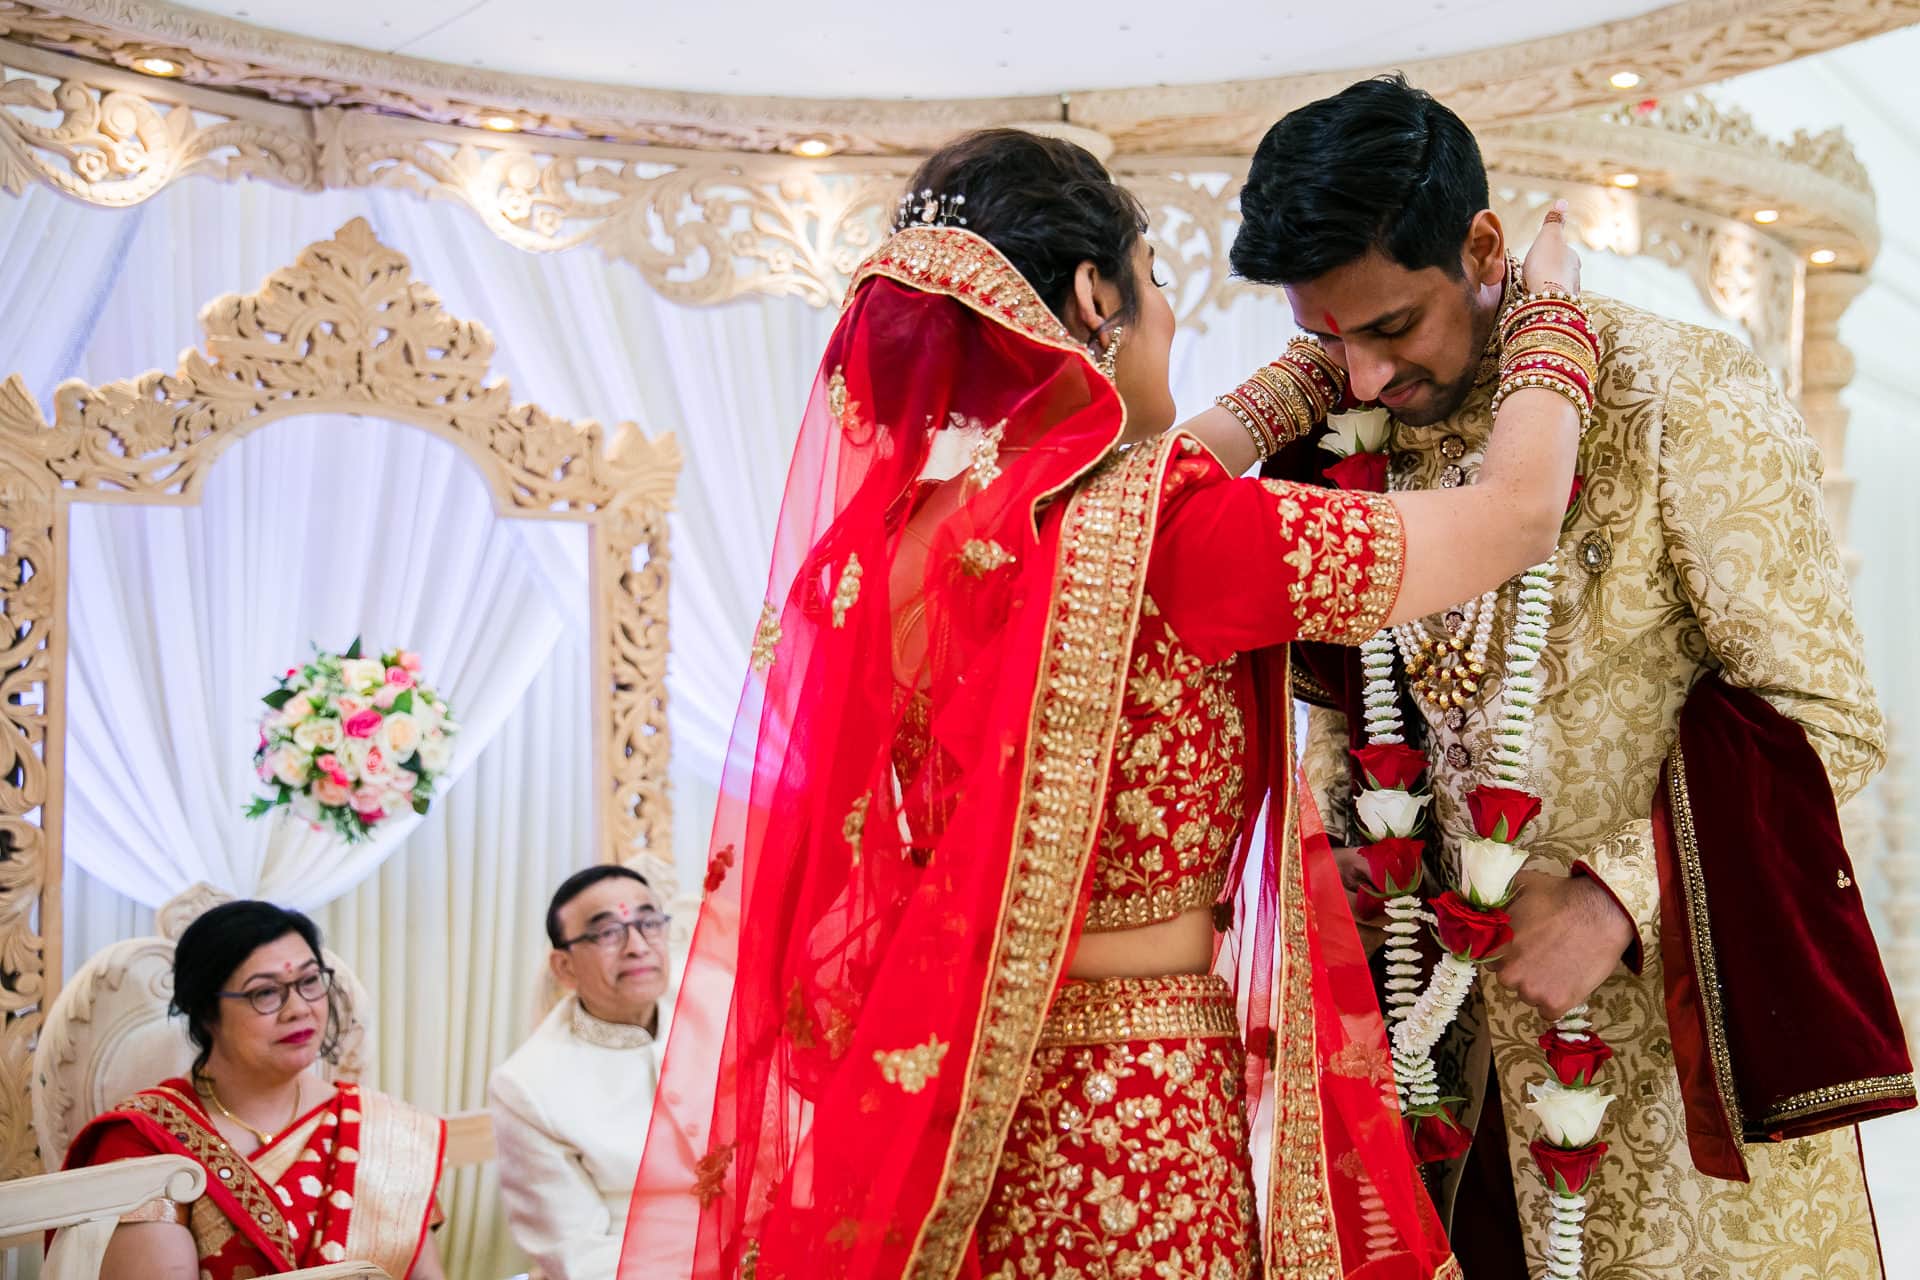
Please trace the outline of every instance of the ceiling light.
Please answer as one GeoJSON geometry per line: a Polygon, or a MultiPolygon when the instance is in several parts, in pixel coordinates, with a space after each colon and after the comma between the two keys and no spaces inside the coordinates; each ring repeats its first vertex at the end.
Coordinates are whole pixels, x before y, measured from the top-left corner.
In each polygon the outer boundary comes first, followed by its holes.
{"type": "Polygon", "coordinates": [[[135,70],[152,76],[168,78],[179,77],[184,69],[180,63],[168,58],[154,56],[137,58],[131,63],[135,70]]]}
{"type": "Polygon", "coordinates": [[[791,153],[802,158],[815,159],[825,158],[834,154],[841,148],[829,138],[816,135],[800,138],[791,148],[791,153]]]}
{"type": "Polygon", "coordinates": [[[518,120],[510,116],[499,114],[495,114],[482,117],[480,122],[484,128],[498,132],[514,132],[519,130],[521,126],[518,120]]]}
{"type": "Polygon", "coordinates": [[[1614,174],[1611,180],[1612,184],[1616,187],[1624,189],[1631,189],[1637,187],[1640,182],[1639,174],[1628,172],[1614,174]]]}
{"type": "Polygon", "coordinates": [[[1755,210],[1751,216],[1753,221],[1758,224],[1767,225],[1775,223],[1779,220],[1781,215],[1778,210],[1768,208],[1755,210]]]}
{"type": "Polygon", "coordinates": [[[1636,72],[1623,70],[1615,73],[1611,76],[1609,82],[1614,89],[1625,91],[1638,87],[1642,82],[1642,77],[1636,72]]]}
{"type": "Polygon", "coordinates": [[[1826,266],[1835,263],[1839,255],[1832,249],[1823,248],[1815,250],[1809,254],[1809,260],[1813,265],[1826,266]]]}

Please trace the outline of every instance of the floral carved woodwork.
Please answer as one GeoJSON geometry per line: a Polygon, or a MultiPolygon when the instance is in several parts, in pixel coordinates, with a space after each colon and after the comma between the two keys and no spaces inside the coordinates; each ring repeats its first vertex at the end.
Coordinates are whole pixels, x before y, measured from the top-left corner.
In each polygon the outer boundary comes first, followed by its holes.
{"type": "Polygon", "coordinates": [[[558,418],[531,404],[514,402],[507,383],[489,380],[494,341],[482,325],[450,315],[401,254],[381,243],[358,218],[272,275],[256,293],[218,298],[201,312],[205,348],[186,352],[179,367],[97,387],[71,380],[57,388],[50,422],[17,374],[0,389],[0,810],[0,1179],[38,1171],[26,1088],[32,1041],[59,974],[57,913],[65,647],[64,545],[66,504],[106,497],[152,504],[193,504],[215,457],[241,435],[275,420],[312,413],[360,414],[409,423],[457,444],[483,472],[501,515],[580,520],[589,525],[595,684],[609,695],[595,699],[599,839],[608,860],[671,855],[665,672],[670,555],[667,520],[682,458],[674,438],[558,418]]]}

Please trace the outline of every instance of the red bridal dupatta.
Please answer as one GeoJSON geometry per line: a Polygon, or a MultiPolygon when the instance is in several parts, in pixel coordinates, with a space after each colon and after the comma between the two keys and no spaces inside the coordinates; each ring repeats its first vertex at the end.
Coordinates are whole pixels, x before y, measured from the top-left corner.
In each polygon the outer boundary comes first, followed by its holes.
{"type": "MultiPolygon", "coordinates": [[[[816,380],[791,467],[761,624],[726,766],[701,910],[626,1232],[622,1277],[977,1277],[974,1234],[1044,1017],[1077,938],[1165,470],[1178,438],[1117,452],[1125,415],[1114,388],[1021,277],[986,241],[961,229],[928,226],[898,233],[859,270],[816,380]]],[[[1254,1146],[1279,1179],[1264,1233],[1271,1263],[1293,1255],[1314,1265],[1273,1274],[1429,1276],[1452,1266],[1393,1113],[1384,1034],[1324,840],[1298,820],[1276,821],[1237,905],[1245,923],[1219,965],[1238,984],[1255,1109],[1280,1137],[1254,1146]],[[1282,852],[1314,848],[1319,870],[1276,874],[1282,852]]],[[[1268,710],[1285,720],[1284,653],[1263,658],[1268,710]]],[[[1275,814],[1288,815],[1288,753],[1274,749],[1275,814]]]]}
{"type": "Polygon", "coordinates": [[[445,1122],[384,1096],[346,1083],[263,1148],[243,1158],[221,1137],[189,1081],[176,1078],[139,1092],[88,1123],[75,1138],[64,1165],[70,1169],[153,1155],[183,1155],[207,1169],[206,1191],[186,1212],[203,1275],[222,1280],[271,1275],[348,1260],[375,1263],[397,1280],[410,1273],[431,1225],[444,1151],[445,1122]]]}

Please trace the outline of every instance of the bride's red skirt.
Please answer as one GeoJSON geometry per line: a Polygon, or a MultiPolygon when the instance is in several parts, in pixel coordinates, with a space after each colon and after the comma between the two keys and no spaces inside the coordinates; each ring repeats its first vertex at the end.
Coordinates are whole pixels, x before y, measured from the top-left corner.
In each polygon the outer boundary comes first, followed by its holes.
{"type": "Polygon", "coordinates": [[[1048,1014],[979,1230],[981,1260],[987,1277],[1202,1277],[1206,1280],[1243,1280],[1257,1273],[1257,1227],[1234,1000],[1226,981],[1209,975],[1067,983],[1048,1014]]]}

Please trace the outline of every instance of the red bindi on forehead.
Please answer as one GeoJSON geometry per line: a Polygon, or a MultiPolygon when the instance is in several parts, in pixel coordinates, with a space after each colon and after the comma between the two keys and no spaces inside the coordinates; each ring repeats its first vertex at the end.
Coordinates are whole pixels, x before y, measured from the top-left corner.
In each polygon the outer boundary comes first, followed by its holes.
{"type": "Polygon", "coordinates": [[[1341,336],[1341,329],[1331,312],[1324,312],[1323,317],[1326,332],[1334,336],[1341,336]]]}

